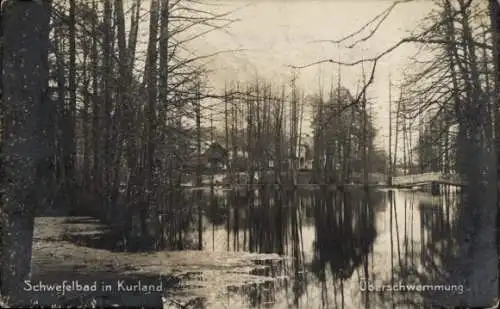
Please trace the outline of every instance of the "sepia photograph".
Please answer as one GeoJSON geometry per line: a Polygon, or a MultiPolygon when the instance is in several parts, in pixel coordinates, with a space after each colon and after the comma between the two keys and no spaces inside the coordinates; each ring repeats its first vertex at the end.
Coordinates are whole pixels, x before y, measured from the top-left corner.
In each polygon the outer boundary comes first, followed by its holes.
{"type": "Polygon", "coordinates": [[[123,308],[200,309],[408,309],[496,308],[500,305],[499,267],[500,149],[500,0],[0,0],[0,308],[123,308]]]}

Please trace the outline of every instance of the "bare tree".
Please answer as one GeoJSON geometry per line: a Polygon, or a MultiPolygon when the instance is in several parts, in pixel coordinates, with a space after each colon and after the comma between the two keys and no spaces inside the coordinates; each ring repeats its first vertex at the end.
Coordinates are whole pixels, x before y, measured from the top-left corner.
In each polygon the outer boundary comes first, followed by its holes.
{"type": "MultiPolygon", "coordinates": [[[[357,60],[349,63],[327,59],[298,67],[303,68],[322,63],[331,63],[352,66],[371,61],[373,73],[379,60],[400,46],[407,43],[418,43],[437,57],[425,64],[425,69],[417,73],[412,80],[413,85],[408,90],[414,108],[404,107],[414,118],[424,113],[431,124],[437,119],[443,119],[445,124],[438,135],[440,139],[452,132],[452,126],[457,127],[455,147],[456,169],[468,183],[464,192],[466,197],[460,211],[460,255],[454,263],[455,271],[453,275],[448,274],[447,282],[465,280],[468,291],[455,299],[440,299],[442,305],[490,306],[494,304],[498,291],[495,232],[497,208],[497,168],[494,136],[498,138],[498,131],[493,135],[492,116],[487,112],[494,110],[496,115],[498,108],[498,93],[494,96],[495,104],[488,103],[483,76],[488,72],[481,72],[478,60],[478,49],[494,51],[496,62],[498,40],[494,37],[493,47],[489,42],[481,42],[474,19],[490,16],[493,29],[497,31],[498,5],[491,0],[489,13],[477,2],[461,0],[443,0],[436,3],[438,8],[428,20],[428,24],[411,35],[403,38],[380,53],[368,59],[357,60]],[[484,265],[480,269],[476,265],[484,265]]],[[[340,39],[328,42],[334,44],[347,43],[349,48],[353,48],[369,40],[377,31],[394,7],[406,1],[397,1],[386,10],[364,25],[357,31],[340,39]],[[370,27],[369,34],[363,37],[362,32],[370,27]]],[[[353,100],[352,104],[357,105],[362,100],[353,100]]],[[[370,85],[370,79],[365,85],[364,90],[370,85]]],[[[438,160],[442,160],[442,152],[438,160]]],[[[358,98],[363,96],[363,90],[358,98]]],[[[441,152],[443,147],[439,146],[441,152]]]]}
{"type": "Polygon", "coordinates": [[[488,69],[482,70],[483,65],[478,61],[479,47],[483,53],[489,49],[486,41],[480,39],[485,37],[476,31],[482,28],[473,26],[475,18],[488,16],[482,7],[462,0],[445,0],[440,2],[434,17],[436,22],[424,32],[419,41],[436,54],[436,58],[426,64],[424,69],[418,72],[410,79],[415,97],[412,104],[405,106],[408,113],[414,117],[420,114],[425,114],[428,121],[421,140],[428,151],[426,155],[434,164],[433,171],[448,171],[450,147],[455,153],[455,169],[468,182],[464,190],[464,199],[458,215],[459,243],[459,254],[451,264],[453,269],[444,280],[448,282],[462,280],[470,289],[459,298],[451,299],[444,297],[439,301],[444,305],[488,306],[492,304],[497,295],[497,276],[495,231],[497,207],[497,173],[492,112],[496,111],[496,103],[490,103],[488,69]],[[425,83],[416,81],[425,77],[425,83]],[[457,141],[450,145],[452,138],[457,141]],[[457,131],[452,130],[452,126],[457,127],[457,131]],[[477,265],[485,266],[478,269],[477,265]]]}

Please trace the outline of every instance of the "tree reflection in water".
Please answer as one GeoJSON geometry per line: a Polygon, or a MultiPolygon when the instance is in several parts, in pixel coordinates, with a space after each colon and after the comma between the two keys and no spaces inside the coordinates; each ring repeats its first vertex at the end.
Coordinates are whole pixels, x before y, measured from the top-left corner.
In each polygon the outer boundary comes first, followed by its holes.
{"type": "Polygon", "coordinates": [[[381,208],[383,193],[379,192],[347,191],[343,192],[327,191],[284,191],[264,188],[256,192],[250,192],[246,194],[231,193],[228,214],[224,223],[227,233],[227,247],[237,251],[242,250],[258,253],[274,253],[288,257],[285,261],[265,260],[259,261],[260,266],[265,266],[253,273],[283,280],[269,280],[262,284],[252,283],[244,286],[231,288],[230,293],[243,295],[250,307],[271,306],[275,302],[276,294],[283,293],[282,297],[286,299],[289,307],[307,308],[308,290],[310,284],[322,290],[324,308],[329,308],[333,301],[342,307],[344,296],[344,281],[352,277],[354,272],[363,264],[368,276],[369,254],[376,236],[375,219],[375,207],[381,208]],[[305,240],[304,229],[313,231],[305,240]],[[336,300],[329,300],[332,291],[336,300]]]}
{"type": "MultiPolygon", "coordinates": [[[[393,268],[392,276],[398,280],[394,283],[416,284],[423,286],[435,286],[442,285],[442,289],[452,289],[450,285],[459,285],[461,282],[449,282],[450,272],[458,251],[456,239],[457,231],[458,206],[460,205],[460,195],[446,190],[442,196],[431,198],[416,198],[412,195],[405,199],[403,207],[404,215],[404,227],[402,243],[396,240],[396,245],[391,251],[391,256],[398,256],[398,252],[402,250],[402,256],[393,268]],[[413,225],[418,225],[419,235],[413,235],[413,225]],[[414,220],[414,214],[418,214],[419,219],[414,220]],[[416,207],[418,212],[413,211],[416,207]]],[[[379,302],[386,304],[390,301],[395,308],[429,308],[444,301],[448,298],[452,298],[457,291],[432,289],[427,290],[422,292],[391,293],[390,300],[387,294],[380,294],[379,302]]],[[[397,213],[401,208],[394,196],[390,193],[391,218],[394,218],[395,226],[390,229],[391,241],[399,232],[397,226],[399,219],[397,213]]],[[[388,284],[390,279],[383,283],[388,284]]]]}
{"type": "Polygon", "coordinates": [[[311,270],[321,282],[323,303],[328,307],[327,272],[329,268],[333,282],[335,298],[337,297],[337,290],[340,289],[340,306],[344,309],[344,281],[350,278],[355,270],[363,263],[368,266],[368,255],[376,235],[374,211],[366,201],[366,196],[358,197],[359,192],[344,192],[340,193],[334,192],[318,193],[314,201],[316,237],[314,244],[314,254],[311,266],[311,270]]]}
{"type": "Polygon", "coordinates": [[[286,191],[269,188],[248,191],[228,191],[226,195],[218,197],[203,197],[205,222],[203,226],[204,250],[250,252],[263,255],[252,256],[253,269],[249,271],[247,283],[233,284],[227,291],[226,308],[389,308],[424,308],[433,301],[439,292],[413,293],[360,291],[361,281],[372,282],[377,285],[407,283],[435,284],[444,283],[456,245],[454,241],[457,197],[452,194],[434,198],[422,193],[398,191],[391,192],[355,190],[337,191],[286,191]]]}

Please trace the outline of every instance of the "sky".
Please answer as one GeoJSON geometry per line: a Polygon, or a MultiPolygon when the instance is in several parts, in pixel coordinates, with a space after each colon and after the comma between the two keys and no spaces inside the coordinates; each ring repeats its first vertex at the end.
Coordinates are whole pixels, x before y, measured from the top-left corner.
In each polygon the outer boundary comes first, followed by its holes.
{"type": "MultiPolygon", "coordinates": [[[[334,40],[356,31],[368,21],[389,7],[393,1],[373,0],[330,0],[316,1],[294,0],[256,0],[208,0],[212,3],[218,3],[213,9],[220,12],[237,10],[231,14],[231,18],[238,20],[222,31],[214,31],[192,42],[189,47],[193,53],[200,55],[232,50],[246,50],[229,53],[223,53],[212,58],[208,63],[210,84],[217,90],[222,91],[226,82],[252,80],[257,76],[275,83],[289,82],[291,77],[291,65],[301,66],[325,59],[332,59],[347,62],[373,57],[409,34],[432,9],[432,0],[418,0],[398,5],[392,12],[373,37],[358,47],[350,49],[327,42],[320,43],[314,41],[325,40],[334,40]]],[[[416,45],[403,45],[377,63],[376,78],[368,93],[368,97],[372,99],[375,118],[375,125],[380,131],[376,143],[380,148],[388,149],[389,79],[396,84],[402,77],[402,70],[408,67],[409,60],[416,52],[416,45]]],[[[322,64],[300,70],[297,85],[308,94],[318,93],[320,83],[328,89],[333,78],[336,84],[338,67],[333,64],[322,64]]],[[[342,84],[354,93],[361,77],[361,66],[342,68],[342,84]]],[[[394,100],[399,95],[396,86],[391,93],[394,100]]],[[[365,67],[366,72],[371,72],[371,64],[367,63],[365,67]]],[[[368,28],[360,37],[366,36],[372,28],[368,28]]],[[[309,127],[302,130],[308,132],[309,127]]]]}

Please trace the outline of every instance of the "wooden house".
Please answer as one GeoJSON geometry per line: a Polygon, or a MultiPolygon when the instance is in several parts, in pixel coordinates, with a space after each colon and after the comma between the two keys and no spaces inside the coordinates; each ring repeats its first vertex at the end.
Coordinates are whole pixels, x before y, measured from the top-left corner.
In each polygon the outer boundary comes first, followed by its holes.
{"type": "Polygon", "coordinates": [[[202,148],[202,152],[200,156],[195,151],[190,154],[189,159],[185,164],[185,168],[195,171],[198,167],[203,170],[210,169],[218,170],[225,169],[227,164],[228,156],[228,152],[221,144],[217,142],[213,142],[209,144],[204,143],[202,148]],[[197,165],[200,164],[200,166],[197,165]]]}

